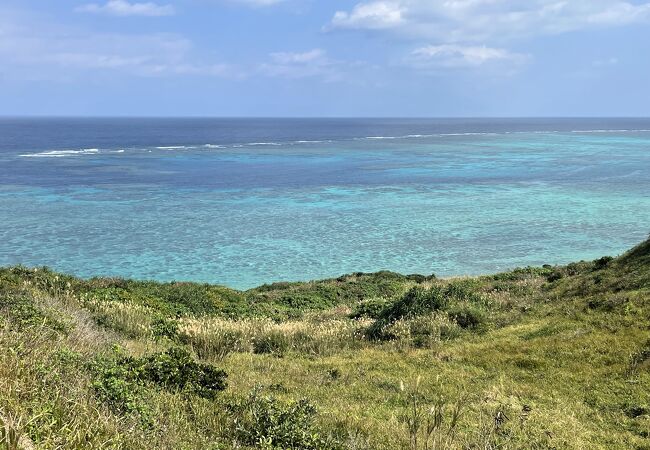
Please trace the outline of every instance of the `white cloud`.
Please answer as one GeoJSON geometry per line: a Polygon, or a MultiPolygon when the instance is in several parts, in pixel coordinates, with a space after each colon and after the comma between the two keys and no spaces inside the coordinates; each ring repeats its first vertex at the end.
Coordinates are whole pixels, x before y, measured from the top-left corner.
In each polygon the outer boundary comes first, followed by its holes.
{"type": "Polygon", "coordinates": [[[77,7],[74,11],[81,12],[104,14],[118,16],[169,16],[175,13],[173,6],[169,5],[159,5],[153,2],[137,3],[131,3],[125,0],[110,0],[103,4],[91,3],[77,7]]]}
{"type": "Polygon", "coordinates": [[[332,59],[328,58],[325,51],[321,49],[314,49],[304,52],[278,52],[269,54],[270,62],[264,63],[259,66],[260,71],[264,76],[291,78],[294,79],[312,77],[319,77],[329,81],[335,81],[341,79],[341,74],[339,70],[341,63],[332,59]]]}
{"type": "Polygon", "coordinates": [[[403,10],[399,2],[381,1],[373,1],[375,2],[361,3],[356,5],[351,12],[337,11],[332,20],[332,27],[339,28],[351,28],[382,29],[393,28],[405,22],[402,16],[403,10]]]}
{"type": "Polygon", "coordinates": [[[453,44],[445,44],[441,45],[432,45],[419,48],[413,51],[408,59],[409,64],[421,69],[442,68],[452,69],[455,68],[477,68],[485,65],[497,63],[506,63],[509,67],[523,63],[528,59],[528,55],[513,53],[505,49],[482,46],[465,46],[453,44]]]}
{"type": "Polygon", "coordinates": [[[364,0],[347,11],[336,11],[326,29],[342,29],[371,30],[375,32],[387,33],[420,43],[433,41],[437,45],[421,46],[401,61],[409,66],[428,71],[456,68],[500,68],[497,72],[507,74],[530,60],[530,56],[516,53],[506,49],[513,41],[540,36],[650,22],[650,2],[646,0],[364,0]]]}
{"type": "Polygon", "coordinates": [[[483,42],[487,40],[504,40],[540,35],[556,34],[598,27],[618,26],[650,21],[650,3],[641,3],[622,0],[443,0],[439,1],[425,0],[377,0],[359,3],[348,12],[340,10],[333,15],[329,28],[364,29],[391,29],[408,37],[434,39],[448,43],[483,42]]]}
{"type": "Polygon", "coordinates": [[[273,6],[288,1],[286,0],[221,0],[221,1],[233,4],[237,4],[254,8],[260,8],[273,6]]]}
{"type": "Polygon", "coordinates": [[[327,83],[340,82],[351,83],[357,85],[366,85],[369,79],[373,78],[376,74],[377,67],[360,60],[340,60],[329,57],[325,50],[317,48],[302,52],[277,52],[269,54],[269,60],[257,66],[256,73],[262,76],[294,80],[298,79],[313,78],[327,83]]]}
{"type": "Polygon", "coordinates": [[[133,34],[111,33],[101,33],[94,31],[54,25],[50,23],[36,22],[16,15],[10,16],[0,14],[0,67],[12,67],[3,76],[19,79],[71,80],[80,77],[122,74],[128,76],[157,77],[178,75],[241,78],[244,73],[239,67],[217,61],[207,61],[196,55],[191,41],[179,35],[166,33],[133,34]]]}
{"type": "Polygon", "coordinates": [[[95,79],[121,77],[188,77],[193,76],[214,77],[238,80],[254,77],[264,77],[294,79],[311,78],[326,82],[344,81],[356,83],[367,78],[358,74],[369,69],[368,65],[357,61],[342,61],[331,58],[324,49],[316,48],[296,52],[286,51],[270,53],[265,61],[233,64],[216,60],[195,48],[190,40],[180,35],[168,33],[105,33],[76,27],[64,26],[38,20],[28,14],[9,14],[0,7],[0,76],[20,80],[74,81],[80,79],[95,79]],[[12,70],[2,71],[3,66],[12,70]]]}
{"type": "Polygon", "coordinates": [[[619,61],[617,57],[610,57],[612,58],[597,60],[592,62],[593,67],[600,67],[613,66],[618,65],[619,61]]]}
{"type": "Polygon", "coordinates": [[[300,53],[284,52],[271,53],[270,56],[276,63],[283,64],[300,64],[318,62],[322,62],[325,56],[325,52],[321,49],[314,49],[312,50],[300,53]]]}

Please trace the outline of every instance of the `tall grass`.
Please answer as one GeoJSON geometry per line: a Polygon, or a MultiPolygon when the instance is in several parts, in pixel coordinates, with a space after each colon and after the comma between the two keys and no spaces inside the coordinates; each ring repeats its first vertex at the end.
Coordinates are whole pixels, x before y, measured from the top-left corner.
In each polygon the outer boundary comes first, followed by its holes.
{"type": "Polygon", "coordinates": [[[400,384],[400,390],[402,394],[403,410],[399,417],[400,421],[404,424],[409,436],[409,450],[428,450],[445,449],[462,446],[456,440],[459,422],[464,411],[468,406],[469,402],[466,396],[459,396],[454,402],[439,394],[433,399],[428,401],[421,391],[421,377],[418,377],[411,387],[402,382],[400,384]]]}
{"type": "Polygon", "coordinates": [[[120,433],[120,420],[107,413],[93,396],[89,379],[78,366],[80,362],[75,353],[71,352],[66,338],[44,326],[34,326],[19,332],[5,328],[0,330],[0,414],[4,427],[4,448],[29,449],[31,440],[29,436],[39,443],[39,448],[99,448],[109,445],[120,433]]]}
{"type": "Polygon", "coordinates": [[[84,305],[94,314],[96,320],[101,324],[132,338],[152,335],[151,322],[155,314],[154,310],[146,306],[129,302],[107,301],[87,300],[84,305]]]}
{"type": "Polygon", "coordinates": [[[178,332],[182,341],[190,345],[202,357],[220,359],[233,352],[246,353],[261,353],[282,354],[292,351],[314,355],[328,355],[341,350],[357,349],[366,345],[365,330],[370,320],[337,319],[320,322],[307,320],[282,322],[278,323],[266,318],[254,318],[235,321],[216,318],[206,318],[200,319],[184,318],[179,320],[178,332]]]}

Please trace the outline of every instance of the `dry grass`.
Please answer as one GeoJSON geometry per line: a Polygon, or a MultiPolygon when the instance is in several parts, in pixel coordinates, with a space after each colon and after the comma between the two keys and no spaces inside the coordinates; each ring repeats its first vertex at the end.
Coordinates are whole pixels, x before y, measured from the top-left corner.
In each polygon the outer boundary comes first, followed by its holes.
{"type": "Polygon", "coordinates": [[[214,318],[193,319],[186,318],[180,320],[179,331],[182,340],[191,346],[202,357],[220,360],[230,353],[271,353],[282,354],[290,351],[314,355],[325,355],[344,350],[357,349],[368,344],[363,334],[370,322],[366,320],[353,320],[347,319],[290,321],[278,323],[268,319],[247,319],[236,321],[214,318]]]}
{"type": "Polygon", "coordinates": [[[113,301],[97,301],[84,301],[84,306],[88,308],[99,322],[104,324],[108,327],[132,338],[152,336],[151,323],[151,319],[154,314],[152,309],[142,305],[113,301]]]}

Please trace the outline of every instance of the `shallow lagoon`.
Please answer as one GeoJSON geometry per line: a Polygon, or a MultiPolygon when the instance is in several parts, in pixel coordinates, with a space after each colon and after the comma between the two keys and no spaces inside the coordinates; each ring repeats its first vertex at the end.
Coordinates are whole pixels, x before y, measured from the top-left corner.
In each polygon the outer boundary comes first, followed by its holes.
{"type": "Polygon", "coordinates": [[[242,288],[279,280],[307,280],[356,271],[394,270],[398,272],[449,275],[487,273],[527,264],[560,263],[619,253],[647,236],[650,226],[650,120],[601,119],[487,120],[374,120],[136,119],[5,119],[0,122],[0,264],[45,265],[82,276],[109,275],[151,279],[207,281],[242,288]]]}

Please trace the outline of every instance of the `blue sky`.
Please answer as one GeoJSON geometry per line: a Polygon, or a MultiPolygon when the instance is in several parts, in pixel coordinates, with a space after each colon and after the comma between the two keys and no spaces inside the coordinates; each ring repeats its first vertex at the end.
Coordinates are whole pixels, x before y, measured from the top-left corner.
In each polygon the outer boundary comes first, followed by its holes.
{"type": "Polygon", "coordinates": [[[283,116],[650,116],[650,1],[612,0],[307,0],[4,0],[0,2],[0,115],[283,116]]]}

